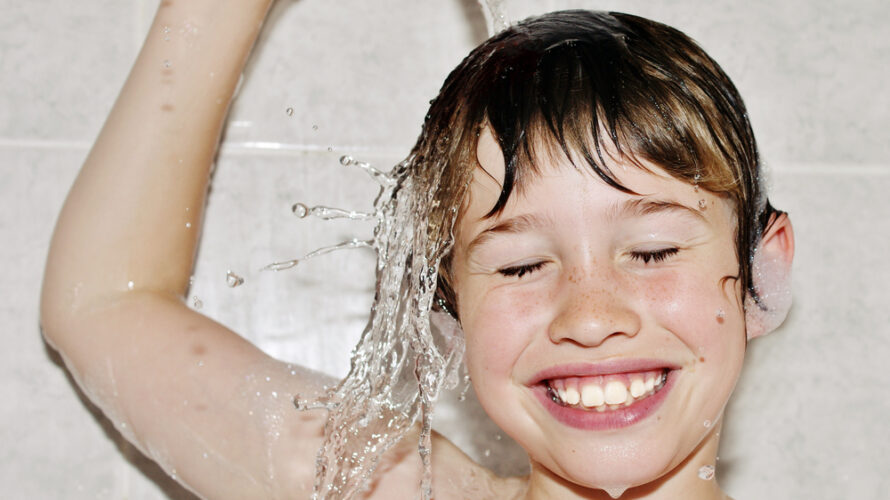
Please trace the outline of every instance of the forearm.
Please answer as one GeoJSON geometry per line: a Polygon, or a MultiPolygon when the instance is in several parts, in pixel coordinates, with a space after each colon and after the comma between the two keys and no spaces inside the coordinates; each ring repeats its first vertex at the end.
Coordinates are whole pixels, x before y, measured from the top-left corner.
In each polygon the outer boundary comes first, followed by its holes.
{"type": "Polygon", "coordinates": [[[244,64],[272,0],[164,0],[159,10],[144,46],[116,102],[65,203],[52,240],[45,277],[42,310],[43,322],[97,305],[131,289],[181,296],[187,287],[195,251],[210,168],[226,113],[244,64]]]}

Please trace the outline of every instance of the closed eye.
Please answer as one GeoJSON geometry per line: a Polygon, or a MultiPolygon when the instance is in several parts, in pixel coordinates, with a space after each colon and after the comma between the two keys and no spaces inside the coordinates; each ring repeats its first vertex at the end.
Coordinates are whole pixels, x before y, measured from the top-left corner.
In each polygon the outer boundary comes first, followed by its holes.
{"type": "Polygon", "coordinates": [[[671,247],[652,251],[632,251],[630,254],[632,259],[642,261],[645,265],[651,262],[656,263],[663,261],[679,252],[678,248],[671,247]]]}
{"type": "Polygon", "coordinates": [[[514,266],[509,267],[498,270],[498,272],[504,276],[522,278],[524,275],[532,273],[542,268],[546,263],[546,261],[541,261],[530,264],[514,266]]]}

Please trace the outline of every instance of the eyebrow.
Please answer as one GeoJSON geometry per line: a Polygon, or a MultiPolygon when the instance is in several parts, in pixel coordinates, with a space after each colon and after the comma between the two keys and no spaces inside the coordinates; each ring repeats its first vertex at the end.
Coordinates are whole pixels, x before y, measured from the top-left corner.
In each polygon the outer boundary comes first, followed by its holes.
{"type": "MultiPolygon", "coordinates": [[[[706,217],[698,210],[675,201],[649,198],[638,198],[612,205],[608,210],[606,216],[608,220],[613,221],[625,217],[638,217],[655,214],[675,212],[682,215],[691,216],[701,221],[707,221],[706,217]]],[[[552,220],[548,217],[544,217],[534,214],[522,214],[502,221],[484,230],[474,237],[472,241],[466,247],[467,254],[471,254],[475,248],[494,238],[498,234],[514,234],[552,225],[552,220]]]]}
{"type": "Polygon", "coordinates": [[[466,250],[467,254],[472,253],[475,248],[483,244],[493,238],[498,234],[510,234],[521,233],[530,230],[552,225],[551,219],[547,217],[543,217],[533,214],[523,214],[502,221],[484,230],[474,237],[472,241],[467,245],[466,250]]]}
{"type": "Polygon", "coordinates": [[[669,212],[677,212],[681,214],[690,215],[702,221],[707,221],[706,217],[698,210],[678,202],[670,200],[646,198],[638,198],[613,205],[609,210],[607,216],[608,220],[615,220],[622,217],[628,217],[641,216],[669,212]]]}

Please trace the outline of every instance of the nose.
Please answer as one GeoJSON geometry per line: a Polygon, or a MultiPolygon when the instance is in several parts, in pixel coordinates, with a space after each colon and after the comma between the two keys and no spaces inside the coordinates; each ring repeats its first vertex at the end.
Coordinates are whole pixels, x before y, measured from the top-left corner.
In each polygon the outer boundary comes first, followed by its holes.
{"type": "Polygon", "coordinates": [[[570,276],[565,280],[557,314],[549,326],[549,336],[554,343],[570,342],[587,347],[599,346],[608,339],[614,337],[634,337],[641,329],[641,319],[632,302],[618,280],[599,277],[588,276],[581,278],[574,278],[570,276]]]}

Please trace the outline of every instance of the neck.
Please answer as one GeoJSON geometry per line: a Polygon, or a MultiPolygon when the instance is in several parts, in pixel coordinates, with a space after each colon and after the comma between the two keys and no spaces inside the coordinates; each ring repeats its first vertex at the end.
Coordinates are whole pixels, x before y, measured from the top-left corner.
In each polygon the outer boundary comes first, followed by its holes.
{"type": "Polygon", "coordinates": [[[691,500],[724,500],[730,498],[720,489],[715,476],[705,480],[699,475],[703,467],[716,465],[719,438],[722,424],[715,426],[698,447],[685,460],[654,480],[643,484],[628,487],[596,488],[581,486],[555,474],[547,468],[533,460],[527,488],[524,498],[528,500],[559,498],[583,500],[664,500],[680,498],[691,500]]]}

